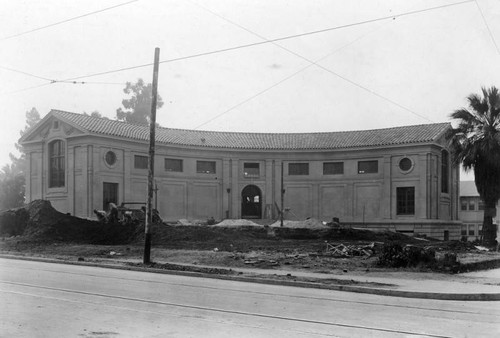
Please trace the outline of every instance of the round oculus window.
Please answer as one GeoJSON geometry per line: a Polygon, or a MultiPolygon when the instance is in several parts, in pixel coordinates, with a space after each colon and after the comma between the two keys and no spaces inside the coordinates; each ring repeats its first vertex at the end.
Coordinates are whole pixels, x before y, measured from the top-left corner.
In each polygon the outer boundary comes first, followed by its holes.
{"type": "Polygon", "coordinates": [[[399,167],[402,171],[406,172],[412,169],[413,164],[412,160],[406,157],[402,159],[401,159],[399,163],[399,167]]]}
{"type": "Polygon", "coordinates": [[[112,151],[108,151],[105,156],[105,160],[108,165],[111,166],[115,164],[117,160],[116,154],[112,151]]]}

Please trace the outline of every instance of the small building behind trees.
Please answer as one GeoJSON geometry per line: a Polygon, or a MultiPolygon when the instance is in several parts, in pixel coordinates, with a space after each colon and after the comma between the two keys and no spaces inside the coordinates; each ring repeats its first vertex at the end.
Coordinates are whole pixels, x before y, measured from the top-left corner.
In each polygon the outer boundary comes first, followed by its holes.
{"type": "MultiPolygon", "coordinates": [[[[277,218],[281,202],[281,190],[284,190],[284,214],[286,219],[304,219],[309,217],[327,221],[338,218],[342,224],[373,229],[386,229],[412,234],[420,234],[443,239],[459,239],[461,230],[459,219],[459,168],[452,165],[444,136],[451,127],[449,122],[372,130],[316,133],[245,133],[171,129],[158,127],[156,133],[155,177],[157,189],[157,205],[163,220],[225,218],[277,218]]],[[[27,156],[26,201],[41,199],[49,200],[56,209],[82,217],[94,217],[93,209],[107,209],[107,203],[146,202],[147,187],[149,126],[117,121],[56,110],[52,110],[20,140],[27,156]]]]}
{"type": "MultiPolygon", "coordinates": [[[[482,229],[484,218],[484,210],[485,208],[484,203],[480,197],[474,181],[460,181],[460,202],[459,219],[463,222],[461,230],[461,237],[470,241],[479,240],[483,237],[482,229]]],[[[497,204],[497,212],[496,216],[493,220],[493,222],[497,227],[500,223],[500,215],[498,212],[499,208],[497,204]]]]}

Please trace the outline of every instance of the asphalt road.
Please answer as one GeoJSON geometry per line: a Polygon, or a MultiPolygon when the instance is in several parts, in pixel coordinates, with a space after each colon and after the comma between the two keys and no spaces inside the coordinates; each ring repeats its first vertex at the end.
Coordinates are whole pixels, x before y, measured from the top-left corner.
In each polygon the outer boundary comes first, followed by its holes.
{"type": "Polygon", "coordinates": [[[500,337],[500,302],[470,302],[411,299],[333,291],[258,284],[90,267],[16,260],[0,259],[0,337],[240,337],[495,337],[500,337]]]}

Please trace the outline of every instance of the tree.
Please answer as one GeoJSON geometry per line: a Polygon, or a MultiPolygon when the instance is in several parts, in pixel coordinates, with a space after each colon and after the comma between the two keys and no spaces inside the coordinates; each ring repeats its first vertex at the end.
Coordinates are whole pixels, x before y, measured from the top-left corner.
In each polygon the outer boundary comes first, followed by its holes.
{"type": "Polygon", "coordinates": [[[473,93],[467,97],[469,109],[461,108],[452,113],[450,117],[458,121],[458,126],[450,131],[447,135],[450,145],[450,149],[455,161],[462,164],[465,171],[473,169],[474,173],[475,183],[480,196],[485,205],[483,224],[483,244],[489,246],[495,245],[496,229],[492,219],[496,216],[496,206],[500,197],[500,97],[499,90],[494,86],[490,88],[482,88],[482,96],[473,93]]]}
{"type": "Polygon", "coordinates": [[[100,118],[104,118],[107,119],[107,118],[102,116],[100,112],[96,110],[93,111],[89,114],[84,111],[83,114],[84,115],[94,117],[100,118]]]}
{"type": "Polygon", "coordinates": [[[23,205],[25,197],[25,177],[24,173],[20,171],[15,168],[15,164],[7,164],[0,170],[0,210],[13,208],[18,207],[23,205]]]}
{"type": "MultiPolygon", "coordinates": [[[[12,164],[6,164],[0,171],[0,209],[4,209],[18,207],[24,203],[25,187],[25,183],[26,155],[23,153],[20,145],[16,143],[15,146],[22,154],[18,157],[14,156],[13,154],[9,154],[12,164]]],[[[26,132],[40,121],[40,116],[36,108],[32,108],[31,110],[26,112],[26,125],[23,130],[19,131],[21,136],[25,134],[26,132]]]]}
{"type": "MultiPolygon", "coordinates": [[[[122,102],[124,109],[118,108],[116,112],[116,116],[119,121],[124,121],[132,123],[144,124],[148,124],[151,110],[152,96],[152,84],[145,84],[142,79],[138,79],[137,83],[133,84],[127,81],[124,91],[125,94],[131,95],[129,99],[123,99],[122,102]]],[[[163,102],[159,94],[157,97],[157,110],[163,106],[163,102]]]]}

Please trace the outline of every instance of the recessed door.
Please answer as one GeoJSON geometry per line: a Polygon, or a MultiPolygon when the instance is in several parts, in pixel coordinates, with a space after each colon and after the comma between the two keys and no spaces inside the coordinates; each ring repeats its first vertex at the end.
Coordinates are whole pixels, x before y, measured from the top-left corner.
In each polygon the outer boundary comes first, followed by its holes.
{"type": "Polygon", "coordinates": [[[114,203],[116,206],[118,203],[118,183],[114,183],[104,182],[103,185],[103,210],[108,210],[109,206],[109,203],[114,203]]]}
{"type": "Polygon", "coordinates": [[[247,218],[260,219],[262,214],[262,197],[261,190],[257,186],[253,185],[247,185],[242,191],[242,196],[241,194],[242,201],[242,205],[241,209],[242,211],[242,218],[247,218]]]}

